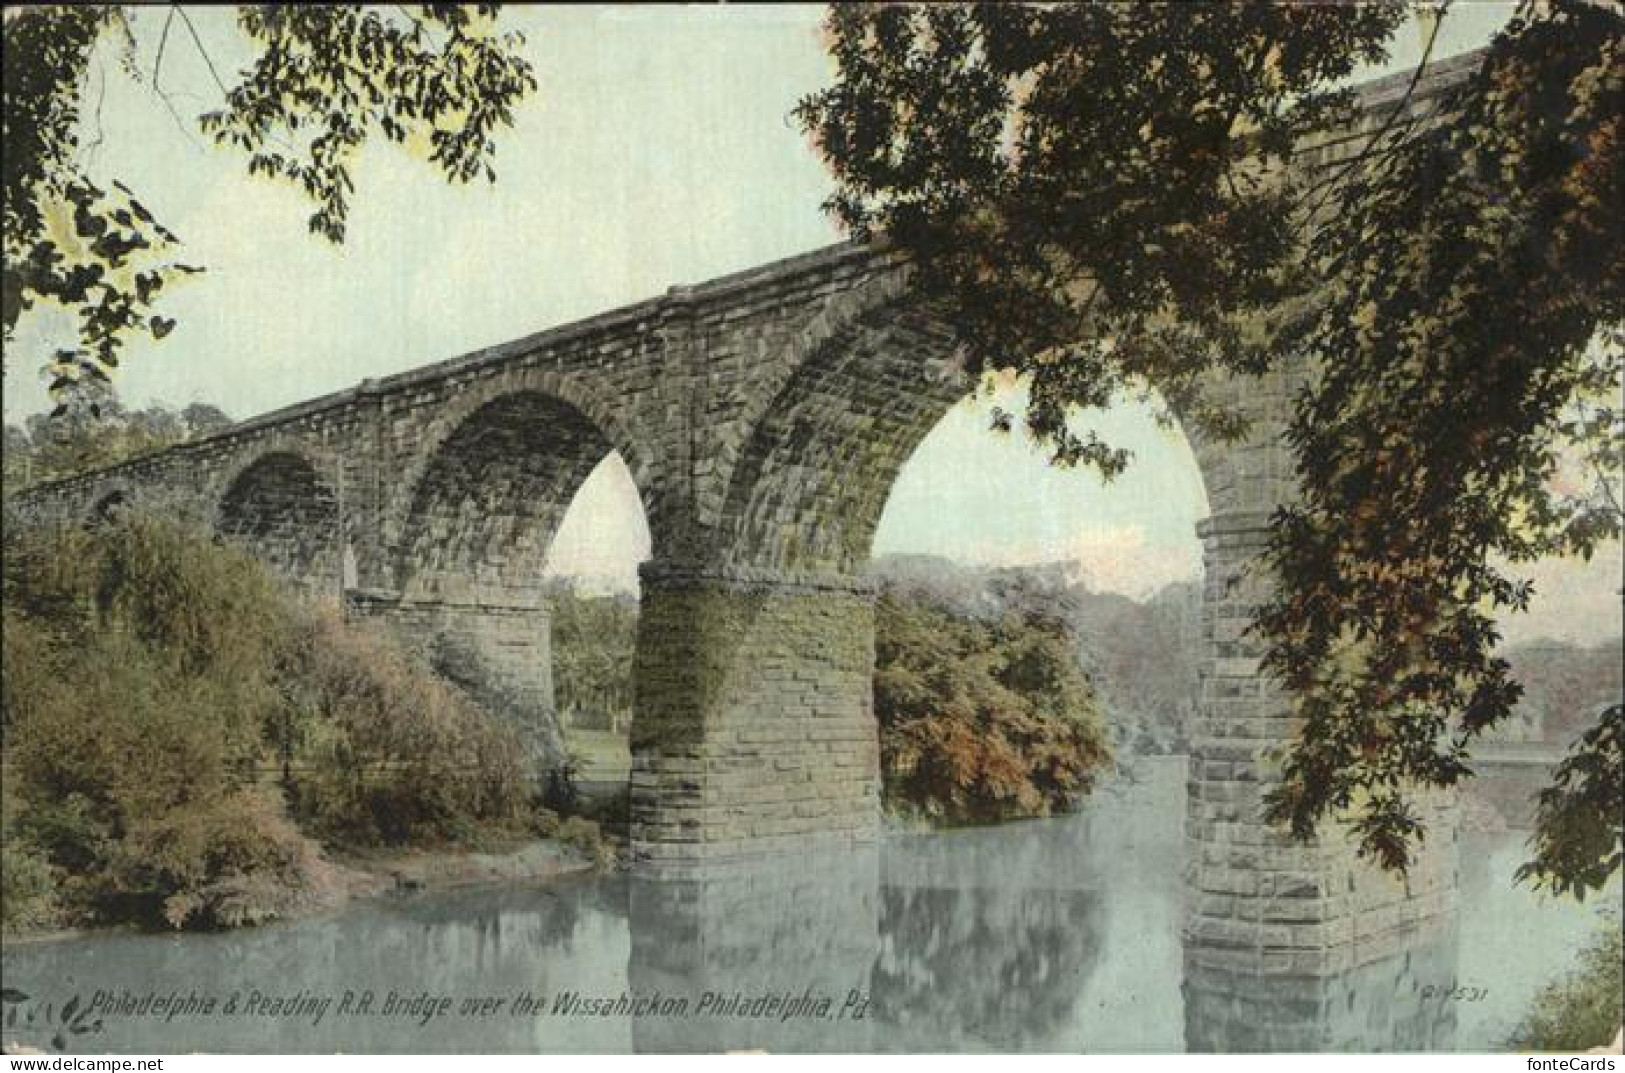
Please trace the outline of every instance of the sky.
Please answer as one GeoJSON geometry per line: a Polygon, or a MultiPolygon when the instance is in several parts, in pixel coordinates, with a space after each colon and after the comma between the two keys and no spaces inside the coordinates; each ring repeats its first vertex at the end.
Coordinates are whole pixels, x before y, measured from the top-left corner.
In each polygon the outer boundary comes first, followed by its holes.
{"type": "MultiPolygon", "coordinates": [[[[380,140],[361,155],[347,242],[337,249],[306,233],[310,206],[288,186],[246,176],[242,157],[208,144],[186,118],[215,105],[219,93],[196,47],[176,30],[167,44],[155,94],[152,76],[163,10],[136,14],[138,84],[122,74],[115,54],[99,55],[86,91],[91,170],[127,184],[186,243],[183,256],[209,270],[165,298],[162,311],[180,322],[163,344],[131,343],[117,382],[127,404],[210,402],[241,418],[611,309],[652,295],[838,241],[842,236],[820,209],[832,182],[788,112],[834,74],[822,44],[819,5],[731,7],[511,8],[504,18],[523,33],[541,85],[498,138],[497,183],[452,187],[432,168],[380,140]]],[[[1195,523],[1207,514],[1200,476],[1182,435],[1156,427],[1146,406],[1127,401],[1086,421],[1135,455],[1129,472],[1108,486],[1090,473],[1055,471],[1027,441],[988,432],[989,406],[1019,403],[1018,394],[961,405],[922,444],[896,481],[873,551],[940,554],[963,562],[1012,565],[1064,561],[1098,589],[1141,597],[1201,571],[1195,523]]],[[[555,542],[548,569],[601,590],[629,589],[649,537],[626,467],[612,455],[583,487],[555,542]]],[[[1606,637],[1621,631],[1617,548],[1589,567],[1540,563],[1535,572],[1541,597],[1531,615],[1505,624],[1509,639],[1606,637]]],[[[66,317],[49,311],[28,315],[7,360],[4,413],[12,422],[47,407],[36,359],[72,335],[66,317]]],[[[1437,56],[1481,45],[1511,11],[1507,3],[1458,3],[1442,27],[1437,56]]],[[[196,8],[189,14],[218,69],[236,70],[246,52],[227,8],[196,8]]],[[[1415,62],[1421,36],[1402,30],[1383,74],[1415,62]]]]}

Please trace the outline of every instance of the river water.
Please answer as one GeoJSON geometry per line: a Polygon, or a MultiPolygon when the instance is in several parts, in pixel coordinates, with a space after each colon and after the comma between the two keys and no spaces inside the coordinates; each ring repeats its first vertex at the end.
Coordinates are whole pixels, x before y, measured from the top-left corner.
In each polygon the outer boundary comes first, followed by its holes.
{"type": "Polygon", "coordinates": [[[704,878],[654,880],[621,875],[366,901],[329,916],[231,933],[200,935],[114,934],[7,946],[2,959],[10,1001],[5,1036],[45,1045],[77,997],[59,1046],[71,1051],[533,1052],[726,1050],[1171,1052],[1185,1050],[1482,1050],[1498,1048],[1541,983],[1563,972],[1600,924],[1599,905],[1551,901],[1511,885],[1522,836],[1461,836],[1461,910],[1398,953],[1339,979],[1267,979],[1186,972],[1180,936],[1184,762],[1159,760],[1095,796],[1081,815],[980,829],[890,835],[874,851],[782,858],[704,878]]]}

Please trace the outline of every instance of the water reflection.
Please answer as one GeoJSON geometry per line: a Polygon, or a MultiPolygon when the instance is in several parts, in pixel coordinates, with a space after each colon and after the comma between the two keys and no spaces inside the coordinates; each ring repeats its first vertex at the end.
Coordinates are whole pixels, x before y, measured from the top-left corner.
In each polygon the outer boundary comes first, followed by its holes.
{"type": "MultiPolygon", "coordinates": [[[[1177,773],[1100,800],[1090,816],[987,829],[893,836],[872,851],[805,855],[675,877],[598,877],[544,887],[449,893],[369,903],[331,917],[223,935],[113,935],[7,947],[5,983],[30,994],[18,1016],[55,1017],[68,997],[104,995],[102,1032],[68,1040],[76,1051],[532,1052],[537,1051],[890,1051],[1449,1050],[1493,1047],[1538,984],[1563,967],[1591,925],[1591,912],[1533,901],[1506,882],[1518,852],[1474,852],[1489,871],[1463,874],[1461,926],[1406,937],[1391,955],[1334,977],[1263,976],[1228,971],[1180,945],[1181,784],[1177,773]],[[144,995],[212,998],[212,1008],[156,1012],[144,995]],[[1445,991],[1459,983],[1487,991],[1469,1007],[1445,991]],[[108,996],[130,1002],[106,1013],[108,996]]],[[[45,1043],[50,1033],[24,1025],[7,1029],[7,1037],[45,1043]]]]}
{"type": "Polygon", "coordinates": [[[1456,1004],[1449,994],[1458,958],[1455,921],[1437,921],[1394,942],[1395,951],[1347,972],[1324,976],[1232,971],[1204,961],[1200,951],[1187,952],[1184,983],[1186,1050],[1194,1052],[1237,1053],[1404,1052],[1452,1051],[1457,1048],[1456,1004]]]}
{"type": "Polygon", "coordinates": [[[644,1052],[868,1050],[871,1040],[867,1001],[869,971],[880,941],[878,849],[870,847],[841,853],[827,852],[779,858],[770,865],[722,865],[680,876],[639,876],[631,881],[629,982],[634,993],[686,999],[685,1008],[669,1016],[637,1017],[633,1022],[634,1049],[644,1052]]]}

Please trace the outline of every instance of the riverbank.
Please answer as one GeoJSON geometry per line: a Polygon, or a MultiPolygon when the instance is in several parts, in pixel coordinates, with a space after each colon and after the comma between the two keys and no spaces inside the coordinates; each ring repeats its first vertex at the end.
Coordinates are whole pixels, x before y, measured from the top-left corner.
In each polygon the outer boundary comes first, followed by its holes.
{"type": "MultiPolygon", "coordinates": [[[[560,879],[605,871],[602,857],[552,837],[520,841],[509,847],[481,851],[463,848],[426,849],[417,847],[322,854],[313,867],[311,886],[268,923],[304,920],[344,911],[358,901],[499,885],[543,885],[560,879]]],[[[0,937],[3,945],[27,945],[121,933],[154,934],[158,931],[124,923],[95,927],[43,927],[5,931],[0,937]]]]}
{"type": "Polygon", "coordinates": [[[551,839],[541,839],[523,843],[511,849],[493,852],[428,850],[378,851],[344,856],[336,863],[353,877],[356,886],[350,897],[365,897],[383,894],[445,890],[491,883],[534,882],[599,870],[599,861],[579,848],[551,839]]]}

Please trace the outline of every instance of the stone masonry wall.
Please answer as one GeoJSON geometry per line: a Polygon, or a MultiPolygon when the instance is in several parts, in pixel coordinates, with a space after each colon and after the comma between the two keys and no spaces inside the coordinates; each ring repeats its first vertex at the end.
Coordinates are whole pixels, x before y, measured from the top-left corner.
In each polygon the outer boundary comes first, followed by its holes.
{"type": "Polygon", "coordinates": [[[685,868],[675,876],[658,870],[632,878],[629,905],[631,947],[627,965],[629,991],[641,997],[690,998],[687,1016],[637,1018],[631,1027],[636,1048],[649,1054],[759,1050],[775,1053],[818,1051],[850,1052],[868,1049],[875,1019],[872,1007],[862,1019],[839,1017],[848,996],[871,992],[871,973],[882,948],[879,927],[879,868],[877,847],[825,848],[776,861],[772,870],[717,862],[685,868]],[[814,1002],[770,1016],[728,1015],[720,1002],[698,1011],[706,991],[727,1002],[737,996],[749,1002],[767,994],[796,1002],[810,995],[814,1002]],[[829,1019],[817,1015],[817,1001],[829,1000],[829,1019]]]}
{"type": "Polygon", "coordinates": [[[1279,753],[1297,731],[1291,701],[1259,672],[1260,642],[1246,634],[1254,606],[1267,595],[1268,582],[1253,565],[1264,546],[1267,517],[1245,514],[1212,519],[1201,527],[1205,550],[1204,632],[1207,651],[1202,664],[1201,709],[1195,724],[1187,799],[1188,888],[1186,934],[1205,965],[1312,974],[1344,970],[1388,953],[1392,935],[1451,909],[1457,884],[1453,795],[1436,795],[1422,799],[1430,834],[1408,876],[1400,880],[1356,859],[1350,831],[1333,822],[1308,844],[1293,843],[1284,831],[1263,822],[1264,793],[1279,776],[1279,753]]]}
{"type": "Polygon", "coordinates": [[[641,859],[681,861],[799,847],[809,835],[860,842],[874,839],[878,817],[878,740],[872,708],[873,596],[856,583],[782,577],[710,576],[646,567],[636,655],[636,704],[631,736],[632,851],[641,859]]]}
{"type": "Polygon", "coordinates": [[[1185,1046],[1189,1053],[1229,1053],[1422,1052],[1453,1051],[1458,1046],[1456,1006],[1444,993],[1455,984],[1458,940],[1452,925],[1442,922],[1412,930],[1403,949],[1391,949],[1346,972],[1332,974],[1226,969],[1187,955],[1184,973],[1185,1046]]]}

